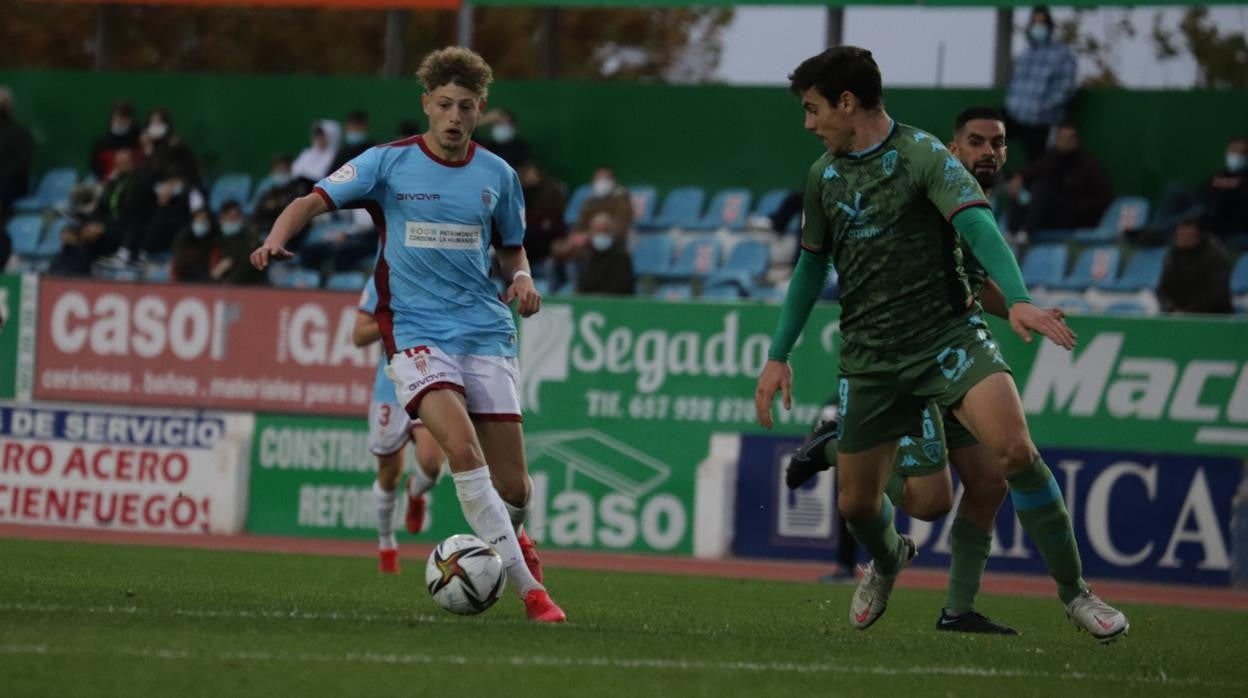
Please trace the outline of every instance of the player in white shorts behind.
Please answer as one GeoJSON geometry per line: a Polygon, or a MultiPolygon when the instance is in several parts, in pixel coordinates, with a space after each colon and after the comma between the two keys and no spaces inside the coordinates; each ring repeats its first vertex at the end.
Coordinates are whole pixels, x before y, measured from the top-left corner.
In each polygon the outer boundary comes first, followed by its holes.
{"type": "Polygon", "coordinates": [[[518,393],[516,326],[507,303],[517,300],[517,312],[525,318],[539,311],[541,298],[533,283],[524,247],[524,202],[518,175],[500,158],[470,141],[485,105],[493,71],[479,54],[460,46],[428,54],[417,73],[426,93],[420,96],[430,129],[422,135],[369,149],[318,183],[312,194],[293,201],[280,215],[262,246],[250,258],[256,268],[293,256],[283,245],[315,216],[334,208],[363,207],[372,214],[382,237],[374,276],[379,299],[374,313],[389,362],[388,371],[408,415],[421,420],[446,453],[464,516],[476,535],[494,547],[503,560],[511,587],[521,595],[529,620],[560,623],[567,618],[542,584],[540,567],[522,525],[527,517],[532,483],[527,474],[518,393]],[[489,275],[491,242],[504,275],[511,282],[501,300],[489,275]]]}
{"type": "MultiPolygon", "coordinates": [[[[444,454],[431,434],[418,420],[411,420],[398,400],[394,385],[386,373],[387,361],[384,354],[377,368],[372,401],[369,410],[369,448],[378,460],[378,476],[373,488],[376,503],[379,540],[380,572],[397,575],[400,571],[398,560],[393,518],[398,486],[405,463],[404,448],[410,440],[415,444],[417,466],[408,479],[405,525],[409,533],[418,534],[423,527],[426,508],[425,494],[435,486],[441,474],[444,454]]],[[[367,346],[379,340],[381,336],[374,314],[377,301],[375,281],[370,279],[361,296],[353,334],[354,343],[358,346],[367,346]]]]}

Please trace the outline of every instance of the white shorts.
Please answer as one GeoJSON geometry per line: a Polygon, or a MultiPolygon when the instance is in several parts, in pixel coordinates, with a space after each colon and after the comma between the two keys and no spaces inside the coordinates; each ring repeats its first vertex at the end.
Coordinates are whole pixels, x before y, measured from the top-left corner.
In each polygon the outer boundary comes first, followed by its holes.
{"type": "Polygon", "coordinates": [[[394,403],[372,401],[369,410],[369,449],[375,455],[380,456],[392,454],[399,451],[415,438],[412,432],[419,424],[419,420],[411,420],[402,406],[394,403]]]}
{"type": "Polygon", "coordinates": [[[482,355],[448,355],[436,347],[423,345],[404,349],[394,354],[386,370],[388,375],[395,384],[397,396],[412,419],[416,419],[420,401],[430,390],[441,389],[457,390],[464,396],[470,417],[475,420],[522,421],[518,391],[518,361],[513,357],[482,355]]]}

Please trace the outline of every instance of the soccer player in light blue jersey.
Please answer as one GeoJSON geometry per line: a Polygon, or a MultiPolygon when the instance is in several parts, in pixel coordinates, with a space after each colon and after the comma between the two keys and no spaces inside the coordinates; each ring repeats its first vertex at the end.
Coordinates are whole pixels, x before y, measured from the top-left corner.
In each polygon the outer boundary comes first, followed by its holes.
{"type": "Polygon", "coordinates": [[[429,128],[424,134],[367,150],[318,183],[312,194],[293,201],[279,217],[264,244],[251,255],[256,268],[293,256],[283,245],[315,216],[340,207],[363,207],[371,213],[380,231],[380,250],[374,275],[378,298],[374,313],[389,362],[387,371],[410,418],[422,420],[447,455],[465,518],[478,536],[496,548],[503,560],[511,583],[523,600],[530,620],[559,623],[567,618],[542,586],[540,566],[523,530],[531,489],[525,461],[519,401],[516,328],[508,304],[516,300],[519,314],[526,317],[540,310],[541,297],[534,287],[524,247],[524,204],[518,176],[506,163],[470,140],[485,105],[493,71],[479,55],[463,47],[449,47],[426,56],[418,71],[429,128]],[[489,246],[494,240],[502,272],[511,282],[500,300],[489,276],[489,246]]]}
{"type": "MultiPolygon", "coordinates": [[[[415,443],[416,467],[408,478],[405,522],[408,533],[417,534],[423,529],[426,507],[426,493],[435,486],[441,475],[444,454],[433,437],[420,421],[411,419],[399,401],[394,384],[385,371],[389,360],[383,355],[376,372],[372,401],[369,410],[369,449],[378,458],[378,477],[373,486],[379,538],[379,568],[382,573],[398,574],[400,570],[393,518],[398,496],[397,490],[405,463],[405,448],[409,441],[415,443]]],[[[358,346],[368,346],[380,340],[381,334],[375,316],[377,301],[375,280],[370,279],[362,293],[353,330],[353,341],[358,346]]]]}

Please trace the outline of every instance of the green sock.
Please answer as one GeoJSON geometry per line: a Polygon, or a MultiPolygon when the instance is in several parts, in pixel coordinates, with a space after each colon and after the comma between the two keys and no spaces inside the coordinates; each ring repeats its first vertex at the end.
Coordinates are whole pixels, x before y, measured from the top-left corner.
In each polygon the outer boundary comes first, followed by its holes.
{"type": "Polygon", "coordinates": [[[974,610],[974,602],[982,581],[984,571],[991,547],[992,535],[991,531],[986,532],[962,518],[956,518],[952,526],[951,539],[951,558],[945,609],[954,616],[974,610]]]}
{"type": "Polygon", "coordinates": [[[1018,518],[1024,529],[1039,549],[1052,576],[1057,581],[1059,596],[1064,603],[1069,603],[1081,593],[1085,585],[1081,577],[1081,562],[1073,531],[1072,523],[1061,492],[1050,470],[1041,458],[1037,457],[1029,469],[1007,477],[1011,498],[1018,518]]]}
{"type": "Polygon", "coordinates": [[[894,506],[904,506],[904,496],[905,478],[895,471],[894,471],[885,486],[885,494],[894,506]]]}
{"type": "Polygon", "coordinates": [[[895,575],[901,566],[902,556],[902,541],[895,528],[894,521],[894,508],[886,497],[878,514],[866,519],[856,520],[846,519],[847,527],[856,541],[865,547],[870,554],[878,571],[885,576],[895,575]]]}

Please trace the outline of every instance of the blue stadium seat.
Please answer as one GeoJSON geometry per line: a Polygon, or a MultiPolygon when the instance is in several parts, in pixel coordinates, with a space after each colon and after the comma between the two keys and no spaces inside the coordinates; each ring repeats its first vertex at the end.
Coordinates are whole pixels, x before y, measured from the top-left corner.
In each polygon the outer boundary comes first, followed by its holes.
{"type": "Polygon", "coordinates": [[[658,195],[655,187],[648,185],[637,185],[629,188],[634,214],[634,225],[641,227],[647,226],[652,222],[657,206],[658,195]]]}
{"type": "Polygon", "coordinates": [[[280,288],[299,289],[315,289],[320,287],[320,276],[318,272],[306,269],[290,269],[289,271],[274,278],[274,284],[280,288]]]}
{"type": "Polygon", "coordinates": [[[5,227],[12,243],[12,252],[19,257],[31,257],[36,256],[43,224],[41,216],[35,215],[18,215],[11,219],[5,227]]]}
{"type": "Polygon", "coordinates": [[[1248,293],[1248,254],[1243,254],[1237,261],[1233,269],[1231,279],[1231,289],[1233,294],[1238,295],[1248,293]]]}
{"type": "Polygon", "coordinates": [[[699,224],[705,196],[704,190],[699,187],[683,187],[672,190],[666,197],[659,213],[648,227],[657,228],[666,228],[675,227],[691,229],[699,224]]]}
{"type": "Polygon", "coordinates": [[[1024,281],[1028,287],[1056,286],[1064,279],[1068,253],[1064,245],[1053,245],[1039,245],[1032,248],[1026,256],[1021,269],[1024,281]]]}
{"type": "Polygon", "coordinates": [[[740,230],[744,227],[749,211],[751,196],[750,191],[743,189],[728,189],[719,192],[715,195],[703,217],[695,224],[689,227],[696,230],[717,230],[721,228],[729,230],[740,230]]]}
{"type": "Polygon", "coordinates": [[[1115,242],[1125,230],[1139,228],[1147,223],[1151,203],[1146,198],[1138,196],[1123,196],[1116,199],[1105,212],[1097,228],[1075,231],[1073,239],[1078,242],[1115,242]]]}
{"type": "Polygon", "coordinates": [[[1055,304],[1060,308],[1070,314],[1086,314],[1092,311],[1090,304],[1084,299],[1080,297],[1070,297],[1058,300],[1055,304]]]}
{"type": "Polygon", "coordinates": [[[533,282],[535,290],[541,295],[544,296],[550,295],[551,288],[550,287],[550,280],[547,278],[534,278],[533,282]]]}
{"type": "Polygon", "coordinates": [[[1054,288],[1073,290],[1085,290],[1091,288],[1105,288],[1116,282],[1120,260],[1120,252],[1117,247],[1107,246],[1100,246],[1086,249],[1080,254],[1070,274],[1058,283],[1053,285],[1054,288]]]}
{"type": "Polygon", "coordinates": [[[139,270],[133,267],[111,268],[104,268],[97,266],[94,268],[93,275],[97,277],[115,281],[131,283],[141,281],[141,276],[139,270]]]}
{"type": "Polygon", "coordinates": [[[652,235],[640,237],[632,253],[634,272],[636,276],[655,276],[665,273],[670,269],[674,253],[674,241],[669,235],[652,235]]]}
{"type": "Polygon", "coordinates": [[[660,276],[673,279],[685,279],[694,277],[705,278],[719,270],[722,250],[720,241],[714,235],[702,235],[689,240],[680,251],[676,261],[668,271],[660,274],[660,276]]]}
{"type": "Polygon", "coordinates": [[[331,290],[345,290],[358,292],[364,287],[367,281],[367,277],[362,271],[342,271],[331,274],[325,283],[325,288],[331,290]]]}
{"type": "Polygon", "coordinates": [[[773,303],[779,303],[783,301],[786,292],[774,286],[756,286],[751,293],[752,298],[766,302],[773,303]]]}
{"type": "Polygon", "coordinates": [[[747,291],[753,287],[756,281],[766,274],[769,264],[770,246],[756,240],[749,239],[740,241],[732,248],[724,265],[720,271],[712,275],[707,281],[708,286],[727,284],[735,284],[742,289],[747,291]]]}
{"type": "Polygon", "coordinates": [[[1129,260],[1119,280],[1103,288],[1110,290],[1121,291],[1136,291],[1144,289],[1155,289],[1160,279],[1166,253],[1166,248],[1135,249],[1129,260]]]}
{"type": "Polygon", "coordinates": [[[77,172],[72,168],[58,168],[50,170],[44,174],[34,194],[18,200],[13,204],[13,209],[18,212],[32,212],[54,207],[62,203],[67,202],[70,191],[78,181],[77,172]]]}
{"type": "Polygon", "coordinates": [[[705,299],[720,300],[739,299],[743,297],[742,290],[734,284],[718,284],[703,288],[699,297],[705,299]]]}
{"type": "Polygon", "coordinates": [[[61,218],[53,222],[43,233],[36,249],[34,255],[41,258],[50,258],[56,256],[60,251],[62,247],[62,243],[61,238],[64,228],[72,223],[70,219],[61,218]]]}
{"type": "Polygon", "coordinates": [[[241,206],[246,207],[250,201],[252,181],[250,175],[242,173],[230,173],[222,176],[215,181],[209,197],[209,207],[216,214],[227,201],[235,201],[241,206]]]}
{"type": "Polygon", "coordinates": [[[565,211],[565,221],[569,226],[574,224],[577,220],[581,209],[586,199],[590,196],[592,189],[591,184],[585,184],[578,187],[573,193],[569,199],[565,211]]]}
{"type": "Polygon", "coordinates": [[[171,280],[171,267],[168,265],[154,265],[147,268],[145,274],[145,280],[152,283],[169,283],[171,280]]]}
{"type": "Polygon", "coordinates": [[[767,192],[758,200],[751,215],[768,217],[774,214],[778,209],[790,192],[788,189],[776,189],[767,192]]]}
{"type": "Polygon", "coordinates": [[[315,223],[311,226],[301,244],[305,247],[317,245],[324,243],[326,235],[331,232],[344,230],[350,226],[334,220],[326,220],[328,221],[315,223]]]}
{"type": "Polygon", "coordinates": [[[662,300],[686,300],[692,298],[693,294],[691,285],[687,283],[668,283],[658,286],[652,295],[654,298],[662,300]]]}
{"type": "Polygon", "coordinates": [[[1147,309],[1140,301],[1131,299],[1124,299],[1109,304],[1105,309],[1105,314],[1118,315],[1141,315],[1149,313],[1147,309]]]}

